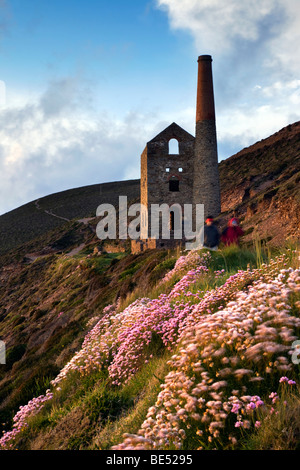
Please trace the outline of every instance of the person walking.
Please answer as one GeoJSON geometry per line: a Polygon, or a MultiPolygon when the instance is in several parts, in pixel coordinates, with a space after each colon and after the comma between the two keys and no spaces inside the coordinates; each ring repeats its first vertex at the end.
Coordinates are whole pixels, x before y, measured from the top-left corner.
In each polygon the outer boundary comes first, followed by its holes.
{"type": "Polygon", "coordinates": [[[214,251],[218,249],[218,246],[220,242],[220,234],[218,229],[214,223],[214,221],[213,217],[209,216],[206,220],[206,224],[204,227],[204,233],[203,248],[207,248],[214,251]]]}
{"type": "Polygon", "coordinates": [[[221,236],[221,240],[224,244],[226,246],[233,245],[231,244],[239,245],[239,241],[240,237],[244,235],[244,231],[243,230],[239,225],[238,219],[234,216],[233,218],[229,220],[228,225],[222,233],[221,236]]]}

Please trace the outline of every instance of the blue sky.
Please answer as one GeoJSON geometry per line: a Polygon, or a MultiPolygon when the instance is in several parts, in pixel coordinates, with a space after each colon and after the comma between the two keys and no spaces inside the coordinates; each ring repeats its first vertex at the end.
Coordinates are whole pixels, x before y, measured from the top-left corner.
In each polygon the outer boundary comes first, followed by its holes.
{"type": "Polygon", "coordinates": [[[299,119],[300,89],[300,59],[297,51],[300,33],[300,0],[226,0],[76,0],[0,0],[0,137],[0,214],[47,194],[75,187],[102,182],[138,178],[140,173],[140,155],[147,141],[174,121],[194,134],[197,69],[197,56],[203,54],[212,54],[216,104],[219,160],[223,159],[299,119]]]}

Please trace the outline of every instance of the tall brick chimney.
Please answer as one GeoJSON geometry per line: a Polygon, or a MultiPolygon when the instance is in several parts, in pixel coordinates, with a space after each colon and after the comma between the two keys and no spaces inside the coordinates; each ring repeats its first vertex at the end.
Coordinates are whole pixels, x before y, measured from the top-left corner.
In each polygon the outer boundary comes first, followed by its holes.
{"type": "Polygon", "coordinates": [[[212,57],[209,55],[203,55],[198,58],[197,108],[196,106],[196,132],[194,158],[193,204],[204,204],[204,212],[205,218],[209,215],[215,217],[219,215],[221,211],[220,184],[219,181],[218,160],[214,98],[212,68],[212,57]]]}

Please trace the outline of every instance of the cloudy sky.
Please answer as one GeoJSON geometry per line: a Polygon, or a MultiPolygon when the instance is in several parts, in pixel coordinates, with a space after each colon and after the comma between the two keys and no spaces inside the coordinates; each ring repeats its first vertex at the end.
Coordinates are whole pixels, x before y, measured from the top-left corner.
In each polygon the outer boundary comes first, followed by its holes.
{"type": "Polygon", "coordinates": [[[70,188],[103,182],[140,178],[140,155],[147,142],[174,121],[194,135],[197,70],[197,56],[204,54],[212,54],[217,121],[219,160],[223,159],[292,123],[299,120],[300,90],[300,0],[117,0],[0,0],[0,214],[40,197],[70,188]]]}

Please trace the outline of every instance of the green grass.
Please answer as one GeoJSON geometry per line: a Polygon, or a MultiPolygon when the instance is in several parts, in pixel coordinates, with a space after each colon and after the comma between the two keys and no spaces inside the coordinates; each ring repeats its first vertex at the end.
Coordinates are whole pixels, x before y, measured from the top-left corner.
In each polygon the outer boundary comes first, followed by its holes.
{"type": "Polygon", "coordinates": [[[232,245],[227,247],[221,247],[221,249],[215,252],[213,251],[211,252],[212,258],[209,266],[211,270],[215,270],[215,271],[223,269],[228,273],[236,272],[240,269],[241,270],[246,270],[249,265],[250,269],[258,266],[257,259],[257,255],[256,251],[244,248],[241,248],[235,245],[232,245]]]}
{"type": "Polygon", "coordinates": [[[142,368],[128,383],[120,388],[110,385],[105,371],[95,373],[90,376],[82,377],[74,373],[62,384],[61,391],[55,395],[52,401],[46,404],[42,411],[36,416],[29,419],[29,427],[22,435],[22,442],[18,444],[19,449],[30,449],[30,441],[35,441],[47,431],[51,437],[51,442],[45,441],[42,448],[53,450],[56,443],[55,435],[62,422],[65,428],[63,449],[68,450],[107,449],[121,440],[124,432],[137,432],[145,417],[149,407],[153,405],[159,392],[161,384],[168,370],[167,363],[170,353],[164,352],[157,355],[146,364],[142,368]],[[79,409],[82,416],[82,420],[89,424],[86,428],[74,430],[72,426],[72,417],[79,409]]]}
{"type": "Polygon", "coordinates": [[[249,436],[245,436],[244,442],[242,444],[242,449],[249,450],[300,450],[300,391],[298,387],[298,391],[293,391],[285,389],[281,395],[277,403],[268,406],[258,417],[262,423],[258,430],[249,436]]]}
{"type": "Polygon", "coordinates": [[[127,432],[133,433],[137,433],[145,418],[148,410],[155,402],[161,386],[161,382],[164,378],[168,371],[167,361],[171,353],[166,352],[162,357],[155,357],[146,365],[141,370],[138,374],[132,378],[128,384],[123,387],[123,395],[134,397],[134,406],[130,408],[127,412],[120,416],[117,420],[113,422],[109,420],[104,427],[99,429],[90,446],[91,449],[98,449],[109,450],[112,446],[117,444],[122,441],[123,434],[127,432]]]}
{"type": "MultiPolygon", "coordinates": [[[[209,273],[202,276],[200,281],[191,286],[191,292],[195,293],[198,290],[206,290],[221,284],[231,275],[235,273],[240,269],[254,268],[258,266],[258,258],[257,253],[253,248],[252,250],[235,246],[224,247],[214,253],[214,251],[202,250],[211,254],[211,259],[209,265],[209,273]],[[225,269],[225,273],[216,280],[214,272],[225,269]]],[[[181,278],[181,274],[176,274],[168,281],[162,284],[159,282],[167,272],[172,269],[181,253],[175,250],[166,254],[166,259],[157,264],[153,270],[150,277],[152,281],[146,289],[138,287],[128,294],[121,302],[118,310],[121,311],[133,302],[139,298],[144,297],[152,299],[156,298],[163,293],[169,293],[173,287],[181,278]]],[[[266,262],[269,257],[269,253],[264,252],[261,256],[266,262]]]]}

